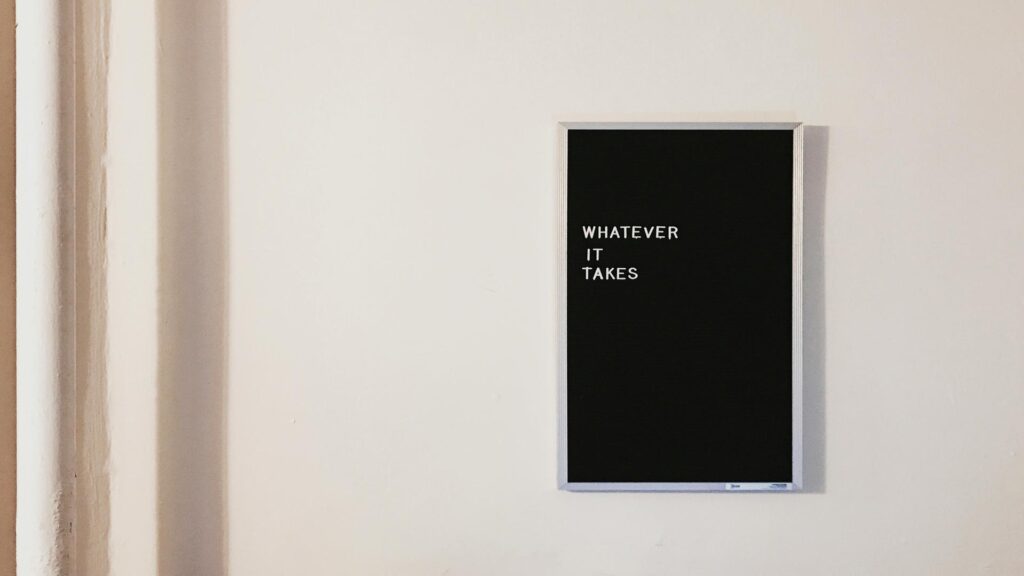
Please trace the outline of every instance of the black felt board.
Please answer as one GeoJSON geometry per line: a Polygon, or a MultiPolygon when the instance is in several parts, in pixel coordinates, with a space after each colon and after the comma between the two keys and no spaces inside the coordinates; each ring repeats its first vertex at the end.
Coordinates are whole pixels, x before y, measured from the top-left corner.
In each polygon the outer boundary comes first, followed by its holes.
{"type": "Polygon", "coordinates": [[[569,483],[791,483],[793,467],[792,388],[793,129],[569,129],[567,133],[566,326],[567,351],[566,412],[567,477],[569,483]],[[620,227],[640,227],[641,237],[656,225],[677,227],[676,238],[586,239],[583,226],[620,227]],[[586,279],[585,266],[602,268],[602,279],[586,279]],[[587,248],[601,248],[600,261],[587,261],[587,248]]]}

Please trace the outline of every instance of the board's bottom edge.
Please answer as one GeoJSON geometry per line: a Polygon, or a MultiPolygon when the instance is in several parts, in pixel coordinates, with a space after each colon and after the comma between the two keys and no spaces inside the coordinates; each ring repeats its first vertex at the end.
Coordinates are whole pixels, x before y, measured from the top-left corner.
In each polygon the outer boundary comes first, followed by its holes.
{"type": "Polygon", "coordinates": [[[560,490],[572,492],[797,492],[801,491],[801,487],[798,483],[790,482],[746,482],[730,483],[726,482],[718,483],[669,483],[653,482],[649,483],[631,482],[562,482],[558,484],[560,490]]]}

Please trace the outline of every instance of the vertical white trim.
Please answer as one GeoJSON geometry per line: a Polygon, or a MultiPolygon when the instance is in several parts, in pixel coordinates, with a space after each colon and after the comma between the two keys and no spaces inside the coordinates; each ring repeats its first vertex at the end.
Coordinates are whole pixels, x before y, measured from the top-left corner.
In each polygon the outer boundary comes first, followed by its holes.
{"type": "Polygon", "coordinates": [[[75,358],[74,353],[75,284],[74,261],[74,0],[34,0],[18,3],[16,13],[16,123],[17,391],[17,568],[19,576],[65,576],[71,573],[73,562],[73,515],[75,398],[74,393],[75,358]]]}
{"type": "Polygon", "coordinates": [[[567,387],[568,383],[567,366],[567,279],[568,215],[568,125],[561,122],[558,126],[558,182],[557,186],[558,204],[556,223],[557,269],[556,273],[557,287],[557,308],[558,312],[556,340],[558,344],[557,357],[558,408],[559,419],[558,426],[558,488],[565,489],[568,484],[568,410],[567,387]]]}
{"type": "Polygon", "coordinates": [[[793,130],[793,203],[792,226],[792,363],[792,426],[793,464],[792,481],[794,490],[801,490],[803,486],[803,227],[804,125],[800,125],[793,130]]]}
{"type": "Polygon", "coordinates": [[[107,320],[108,352],[107,358],[108,392],[110,496],[109,575],[157,575],[158,530],[157,471],[157,365],[158,303],[157,82],[156,0],[111,0],[109,28],[107,204],[108,302],[107,320]]]}

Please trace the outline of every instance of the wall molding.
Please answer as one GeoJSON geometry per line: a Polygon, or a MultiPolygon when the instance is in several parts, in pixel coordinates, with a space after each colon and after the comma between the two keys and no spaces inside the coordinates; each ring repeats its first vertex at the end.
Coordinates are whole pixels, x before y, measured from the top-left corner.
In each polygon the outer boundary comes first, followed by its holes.
{"type": "Polygon", "coordinates": [[[17,448],[16,564],[20,576],[61,576],[71,574],[74,561],[75,385],[75,113],[75,2],[71,0],[40,0],[18,3],[16,14],[16,114],[16,180],[17,448]]]}

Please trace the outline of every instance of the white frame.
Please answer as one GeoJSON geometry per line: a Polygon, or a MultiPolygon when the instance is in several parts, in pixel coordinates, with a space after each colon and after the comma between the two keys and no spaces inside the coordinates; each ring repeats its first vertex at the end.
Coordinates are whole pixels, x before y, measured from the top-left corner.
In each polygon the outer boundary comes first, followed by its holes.
{"type": "Polygon", "coordinates": [[[803,289],[803,125],[797,122],[787,123],[758,122],[750,123],[709,122],[693,123],[665,122],[561,122],[559,126],[559,157],[558,274],[558,382],[559,390],[558,485],[561,490],[584,492],[613,492],[618,491],[641,492],[796,492],[802,489],[803,456],[802,417],[803,369],[802,311],[803,289]],[[792,301],[792,398],[793,462],[792,481],[787,483],[659,483],[568,482],[567,410],[567,228],[568,224],[567,161],[568,133],[569,129],[656,130],[793,130],[792,301]]]}

